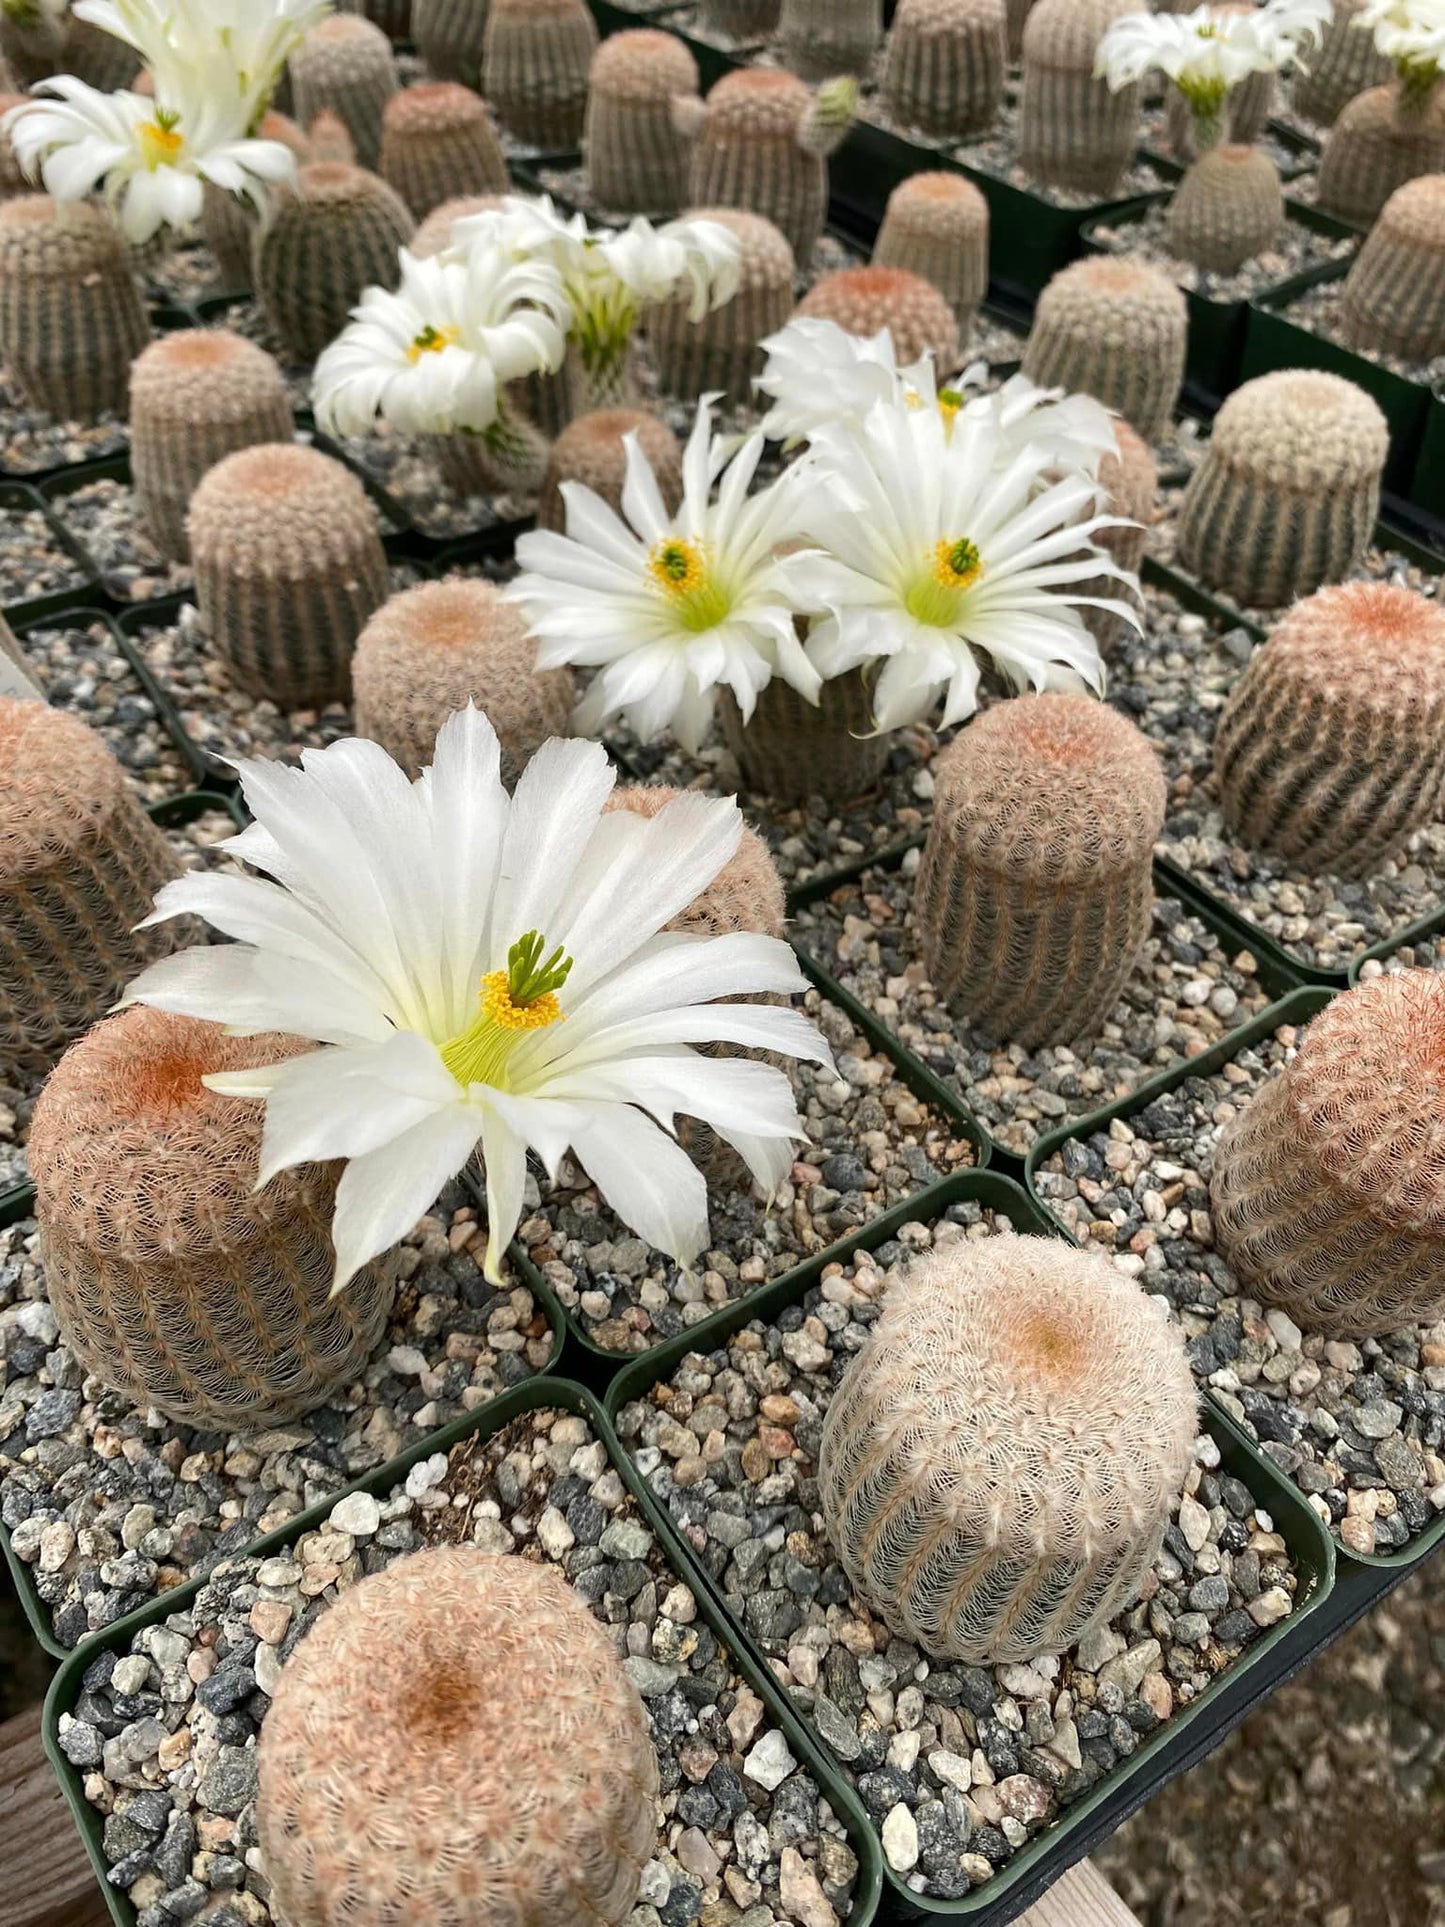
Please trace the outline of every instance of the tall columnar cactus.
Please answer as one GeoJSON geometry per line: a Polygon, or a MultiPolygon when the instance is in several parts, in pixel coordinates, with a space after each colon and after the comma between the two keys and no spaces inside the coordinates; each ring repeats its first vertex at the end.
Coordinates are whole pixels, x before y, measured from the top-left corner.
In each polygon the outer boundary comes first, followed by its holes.
{"type": "Polygon", "coordinates": [[[1296,67],[1291,80],[1291,104],[1296,114],[1320,126],[1332,126],[1347,103],[1366,90],[1380,85],[1390,79],[1392,68],[1389,58],[1378,50],[1373,33],[1355,27],[1356,16],[1365,8],[1368,0],[1334,0],[1333,12],[1305,63],[1296,67]]]}
{"type": "Polygon", "coordinates": [[[1329,586],[1297,604],[1250,659],[1219,720],[1213,751],[1225,821],[1245,846],[1275,852],[1302,870],[1354,877],[1372,874],[1413,833],[1435,820],[1445,793],[1445,606],[1392,584],[1377,582],[1329,586]]]}
{"type": "MultiPolygon", "coordinates": [[[[1124,570],[1137,574],[1142,562],[1158,489],[1158,470],[1149,448],[1127,421],[1120,419],[1113,422],[1116,450],[1104,455],[1099,472],[1102,511],[1124,519],[1129,526],[1100,529],[1093,539],[1124,570]]],[[[1107,610],[1080,606],[1080,615],[1105,654],[1118,642],[1127,627],[1123,618],[1107,610]]],[[[1117,580],[1101,576],[1076,585],[1075,593],[1118,600],[1125,593],[1117,580]]]]}
{"type": "Polygon", "coordinates": [[[1277,608],[1326,584],[1343,580],[1366,553],[1378,511],[1381,475],[1388,452],[1388,428],[1379,407],[1364,391],[1339,376],[1311,370],[1283,370],[1249,381],[1228,398],[1217,416],[1209,446],[1186,491],[1178,527],[1178,559],[1210,589],[1225,592],[1244,605],[1277,608]]]}
{"type": "Polygon", "coordinates": [[[685,291],[648,311],[644,324],[650,357],[664,392],[687,400],[712,391],[723,394],[729,404],[740,405],[752,400],[752,383],[764,363],[759,343],[783,327],[793,310],[794,257],[785,235],[766,217],[731,208],[691,209],[692,216],[720,224],[736,237],[741,252],[738,289],[728,301],[693,321],[685,291]]]}
{"type": "Polygon", "coordinates": [[[139,505],[149,533],[164,555],[183,561],[189,558],[186,518],[191,496],[203,477],[222,457],[251,444],[284,442],[292,433],[292,414],[282,371],[270,355],[246,339],[222,329],[181,330],[161,336],[134,363],[131,384],[132,469],[139,505]]]}
{"type": "Polygon", "coordinates": [[[1224,144],[1209,150],[1191,165],[1169,203],[1166,233],[1171,254],[1214,272],[1232,274],[1246,262],[1276,246],[1284,230],[1285,214],[1280,178],[1272,160],[1256,146],[1224,144]]]}
{"type": "Polygon", "coordinates": [[[351,132],[360,164],[373,170],[377,165],[381,147],[383,112],[400,85],[395,55],[388,36],[374,23],[353,14],[332,14],[312,28],[291,55],[289,65],[297,120],[307,128],[322,110],[335,112],[351,132]]]}
{"type": "Polygon", "coordinates": [[[505,156],[482,99],[469,89],[455,82],[431,82],[408,87],[390,99],[383,116],[379,171],[420,222],[445,201],[467,196],[507,194],[509,184],[505,156]]]}
{"type": "Polygon", "coordinates": [[[1057,694],[1014,698],[986,712],[935,761],[935,806],[916,893],[918,935],[932,982],[961,1017],[993,1038],[1032,1047],[1088,1037],[1109,1016],[1148,934],[1153,901],[1152,855],[1165,815],[1166,789],[1157,752],[1125,717],[1088,697],[1057,694]]]}
{"type": "Polygon", "coordinates": [[[634,434],[656,480],[669,515],[674,514],[682,498],[682,449],[675,434],[661,418],[638,408],[596,411],[575,418],[552,444],[538,507],[537,522],[543,528],[565,533],[566,513],[563,484],[577,483],[591,490],[620,512],[626,473],[625,437],[634,434]]]}
{"type": "Polygon", "coordinates": [[[296,191],[281,202],[259,242],[256,257],[257,287],[266,320],[278,338],[287,358],[309,364],[338,335],[368,285],[395,288],[400,278],[399,249],[408,242],[416,225],[404,202],[383,180],[358,168],[322,162],[301,169],[296,191]]]}
{"type": "Polygon", "coordinates": [[[535,650],[525,618],[488,581],[459,579],[424,584],[393,597],[366,623],[352,662],[357,732],[380,743],[413,778],[432,762],[437,733],[450,715],[473,700],[491,719],[501,744],[503,780],[511,787],[544,740],[569,734],[575,690],[570,670],[539,672],[534,667],[535,650]]]}
{"type": "Polygon", "coordinates": [[[901,268],[873,266],[838,270],[819,279],[795,310],[798,316],[829,320],[850,334],[867,340],[886,327],[890,331],[899,363],[907,364],[930,352],[941,375],[955,368],[959,354],[959,333],[954,311],[940,290],[920,275],[901,268]]]}
{"type": "Polygon", "coordinates": [[[900,0],[888,37],[883,84],[884,101],[893,120],[939,138],[963,139],[986,132],[995,120],[1003,94],[1008,59],[1006,0],[900,0]]]}
{"type": "Polygon", "coordinates": [[[59,207],[47,196],[27,194],[0,203],[0,354],[25,402],[62,420],[85,421],[126,410],[131,362],[151,337],[149,319],[118,231],[101,205],[87,201],[59,207]]]}
{"type": "Polygon", "coordinates": [[[359,1377],[389,1314],[396,1277],[384,1260],[362,1272],[341,1295],[330,1297],[336,1262],[329,1228],[340,1170],[336,1164],[301,1166],[256,1187],[264,1112],[260,1102],[215,1094],[201,1078],[273,1063],[307,1048],[299,1041],[270,1034],[235,1039],[220,1026],[136,1006],[104,1021],[65,1054],[36,1103],[29,1151],[48,1294],[67,1343],[85,1371],[180,1423],[226,1432],[255,1430],[316,1406],[359,1377]]]}
{"type": "Polygon", "coordinates": [[[437,78],[454,80],[476,90],[481,84],[488,0],[413,0],[413,37],[430,73],[437,78]]]}
{"type": "Polygon", "coordinates": [[[893,1632],[936,1659],[1020,1663],[1065,1650],[1131,1603],[1151,1569],[1184,1485],[1197,1429],[1196,1396],[1180,1333],[1156,1311],[1144,1291],[1100,1255],[1076,1251],[1052,1239],[1002,1234],[983,1241],[957,1240],[920,1261],[891,1283],[871,1339],[850,1366],[826,1410],[818,1466],[819,1504],[831,1541],[856,1592],[893,1632]]]}
{"type": "Polygon", "coordinates": [[[589,70],[598,39],[592,16],[583,0],[489,0],[484,55],[484,93],[505,128],[519,141],[543,149],[575,149],[581,140],[587,102],[589,70]]]}
{"type": "Polygon", "coordinates": [[[623,213],[676,213],[686,201],[690,162],[689,139],[678,127],[680,101],[683,113],[698,96],[699,77],[696,61],[684,43],[673,34],[647,29],[620,32],[603,41],[592,58],[583,142],[591,193],[600,204],[623,213]]]}
{"type": "Polygon", "coordinates": [[[703,26],[713,32],[727,36],[739,42],[765,39],[774,33],[779,24],[782,0],[701,0],[701,20],[703,26]]]}
{"type": "Polygon", "coordinates": [[[778,676],[759,694],[752,718],[745,724],[732,696],[724,691],[718,711],[723,734],[738,763],[744,787],[779,805],[792,805],[811,797],[832,801],[862,796],[878,783],[891,752],[888,736],[874,729],[871,683],[860,670],[824,681],[816,707],[778,676]]]}
{"type": "MultiPolygon", "coordinates": [[[[224,287],[231,289],[249,289],[253,283],[253,256],[258,227],[257,212],[249,202],[210,183],[205,184],[201,227],[204,240],[216,260],[224,287]]],[[[310,138],[291,118],[271,110],[264,115],[257,129],[258,138],[281,143],[292,153],[299,167],[308,164],[314,157],[310,138]]]]}
{"type": "Polygon", "coordinates": [[[1341,996],[1309,1024],[1298,1052],[1226,1128],[1215,1153],[1210,1188],[1215,1242],[1247,1295],[1284,1310],[1306,1328],[1355,1339],[1439,1321],[1445,1308],[1445,976],[1418,969],[1367,982],[1341,996]]]}
{"type": "Polygon", "coordinates": [[[806,80],[820,80],[840,74],[864,74],[883,39],[883,0],[782,0],[778,32],[778,51],[789,69],[806,80]]]}
{"type": "Polygon", "coordinates": [[[773,68],[745,68],[724,76],[709,92],[693,149],[689,199],[694,206],[733,206],[763,215],[774,222],[787,239],[800,269],[807,268],[826,216],[829,191],[827,157],[842,141],[852,120],[853,102],[840,91],[825,87],[814,96],[797,77],[773,68]]]}
{"type": "Polygon", "coordinates": [[[160,933],[138,931],[157,890],[178,871],[174,852],[141,807],[125,775],[102,739],[74,717],[35,701],[0,696],[0,1076],[41,1069],[112,1003],[130,977],[166,944],[160,933]]]}
{"type": "Polygon", "coordinates": [[[335,1927],[337,1895],[345,1895],[348,1927],[388,1927],[388,1923],[587,1923],[587,1927],[623,1927],[637,1899],[641,1875],[657,1844],[657,1766],[644,1709],[609,1636],[554,1567],[461,1544],[417,1553],[363,1580],[325,1613],[284,1667],[261,1734],[257,1828],[276,1907],[291,1927],[335,1927]]]}
{"type": "Polygon", "coordinates": [[[1023,372],[1038,385],[1091,394],[1123,415],[1146,441],[1159,441],[1170,423],[1183,382],[1189,317],[1183,293],[1168,276],[1141,260],[1100,256],[1082,259],[1057,272],[1040,295],[1022,363],[1023,372]]]}
{"type": "Polygon", "coordinates": [[[946,172],[923,172],[908,177],[892,190],[871,258],[875,267],[900,269],[919,275],[943,294],[954,311],[961,346],[966,343],[987,290],[989,277],[989,205],[980,191],[962,175],[946,172]]]}
{"type": "Polygon", "coordinates": [[[1426,361],[1445,353],[1445,174],[1422,175],[1398,188],[1386,204],[1350,270],[1343,289],[1343,332],[1359,347],[1379,349],[1409,359],[1426,361]]]}
{"type": "Polygon", "coordinates": [[[1326,137],[1318,174],[1317,196],[1320,206],[1341,217],[1364,225],[1373,222],[1396,188],[1418,175],[1445,172],[1445,81],[1418,95],[1396,81],[1362,92],[1346,104],[1326,137]]]}
{"type": "Polygon", "coordinates": [[[1040,0],[1028,17],[1023,36],[1024,79],[1020,128],[1020,163],[1041,184],[1107,197],[1117,190],[1130,164],[1138,138],[1142,91],[1137,83],[1111,91],[1107,81],[1093,77],[1098,42],[1111,22],[1137,10],[1134,0],[1040,0]]]}
{"type": "Polygon", "coordinates": [[[360,482],[336,461],[305,445],[259,445],[228,456],[206,475],[192,498],[189,533],[200,612],[217,655],[240,686],[287,709],[315,707],[347,698],[350,688],[350,661],[359,632],[388,596],[388,574],[374,510],[360,482]]]}

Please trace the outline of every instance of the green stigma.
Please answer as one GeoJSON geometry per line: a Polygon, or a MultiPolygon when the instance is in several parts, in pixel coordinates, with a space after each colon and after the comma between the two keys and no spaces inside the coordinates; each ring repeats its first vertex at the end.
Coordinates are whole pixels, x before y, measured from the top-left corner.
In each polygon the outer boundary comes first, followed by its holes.
{"type": "Polygon", "coordinates": [[[515,1008],[524,1009],[560,989],[567,979],[573,966],[573,960],[559,944],[546,960],[541,960],[546,940],[535,929],[521,938],[509,949],[507,987],[511,1003],[515,1008]]]}

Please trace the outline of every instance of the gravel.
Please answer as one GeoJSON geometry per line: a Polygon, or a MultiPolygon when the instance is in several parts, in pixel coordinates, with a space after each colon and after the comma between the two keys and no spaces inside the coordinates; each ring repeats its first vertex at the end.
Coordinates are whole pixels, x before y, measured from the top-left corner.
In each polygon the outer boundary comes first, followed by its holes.
{"type": "Polygon", "coordinates": [[[1399,1553],[1445,1512],[1445,1322],[1353,1344],[1299,1328],[1287,1317],[1244,1296],[1214,1247],[1207,1186],[1221,1129],[1292,1056],[1299,1032],[1286,1025],[1260,1044],[1243,1049],[1214,1077],[1189,1079],[1133,1118],[1066,1146],[1039,1168],[1035,1183],[1041,1199],[1072,1232],[1110,1252],[1151,1291],[1165,1295],[1189,1337],[1189,1358],[1198,1378],[1306,1495],[1310,1504],[1351,1553],[1399,1553]]]}
{"type": "Polygon", "coordinates": [[[89,585],[85,571],[65,550],[42,511],[0,506],[0,611],[64,592],[82,591],[89,585]]]}
{"type": "Polygon", "coordinates": [[[85,1675],[73,1713],[61,1716],[60,1745],[84,1776],[85,1794],[104,1819],[111,1883],[127,1890],[141,1927],[163,1927],[201,1911],[220,1926],[269,1927],[268,1886],[255,1830],[256,1744],[285,1659],[330,1604],[360,1578],[423,1546],[473,1541],[491,1553],[515,1553],[560,1569],[610,1632],[643,1698],[660,1768],[660,1826],[631,1927],[690,1927],[698,1921],[836,1927],[849,1913],[859,1863],[837,1818],[699,1613],[696,1596],[661,1551],[584,1417],[542,1409],[519,1417],[487,1441],[471,1439],[419,1465],[380,1502],[344,1500],[328,1521],[270,1558],[225,1560],[188,1608],[137,1634],[125,1656],[100,1655],[85,1675]]]}
{"type": "Polygon", "coordinates": [[[63,466],[123,453],[129,442],[128,425],[110,414],[93,423],[56,422],[47,414],[34,409],[22,400],[7,369],[0,365],[0,473],[23,477],[63,466]]]}
{"type": "Polygon", "coordinates": [[[1426,361],[1407,359],[1358,342],[1352,337],[1347,338],[1343,326],[1343,280],[1335,280],[1318,285],[1302,294],[1280,311],[1284,319],[1410,381],[1432,386],[1445,380],[1445,353],[1426,361]]]}
{"type": "Polygon", "coordinates": [[[84,551],[114,597],[121,601],[147,602],[190,589],[194,580],[190,565],[167,560],[150,538],[135,490],[130,483],[113,477],[100,479],[52,499],[52,511],[84,551]]]}
{"type": "Polygon", "coordinates": [[[1283,1541],[1242,1484],[1222,1473],[1215,1442],[1201,1437],[1181,1501],[1191,1536],[1174,1524],[1140,1601],[1062,1657],[994,1667],[930,1662],[915,1646],[890,1634],[852,1595],[822,1527],[814,1468],[827,1405],[850,1360],[868,1338],[892,1269],[907,1253],[1008,1228],[1006,1219],[963,1203],[938,1223],[906,1225],[898,1240],[825,1273],[822,1283],[770,1324],[755,1321],[716,1352],[688,1355],[669,1381],[619,1412],[619,1434],[652,1487],[856,1788],[883,1836],[889,1864],[915,1893],[956,1899],[987,1883],[1028,1840],[1105,1779],[1162,1722],[1199,1696],[1260,1632],[1292,1612],[1301,1581],[1283,1541]]]}
{"type": "Polygon", "coordinates": [[[768,1208],[744,1173],[735,1181],[715,1177],[711,1184],[711,1245],[690,1275],[620,1225],[573,1162],[543,1193],[540,1208],[520,1225],[519,1238],[562,1303],[577,1314],[585,1332],[603,1351],[640,1352],[704,1319],[719,1307],[796,1268],[925,1187],[973,1163],[974,1148],[950,1121],[913,1096],[882,1052],[872,1048],[842,1013],[809,990],[802,1003],[834,1049],[838,1076],[815,1065],[793,1065],[792,1078],[798,1106],[810,1139],[768,1208]]]}
{"type": "Polygon", "coordinates": [[[0,1516],[47,1609],[58,1641],[67,1647],[214,1565],[437,1430],[547,1366],[554,1342],[545,1309],[515,1278],[499,1291],[482,1277],[483,1240],[475,1209],[453,1185],[399,1249],[402,1282],[391,1321],[362,1378],[316,1412],[258,1432],[226,1435],[172,1423],[87,1376],[62,1341],[47,1301],[33,1218],[0,1231],[0,1516]]]}
{"type": "Polygon", "coordinates": [[[1445,934],[1404,946],[1382,961],[1371,959],[1362,964],[1359,974],[1361,981],[1370,981],[1383,974],[1396,974],[1417,968],[1445,971],[1445,934]]]}
{"type": "Polygon", "coordinates": [[[1356,244],[1353,236],[1338,238],[1320,233],[1297,220],[1289,220],[1278,246],[1248,261],[1239,271],[1228,275],[1196,266],[1173,257],[1167,244],[1167,207],[1161,203],[1118,223],[1103,223],[1093,231],[1093,239],[1102,249],[1144,260],[1168,273],[1179,286],[1213,303],[1232,303],[1251,300],[1303,272],[1344,257],[1356,244]]]}

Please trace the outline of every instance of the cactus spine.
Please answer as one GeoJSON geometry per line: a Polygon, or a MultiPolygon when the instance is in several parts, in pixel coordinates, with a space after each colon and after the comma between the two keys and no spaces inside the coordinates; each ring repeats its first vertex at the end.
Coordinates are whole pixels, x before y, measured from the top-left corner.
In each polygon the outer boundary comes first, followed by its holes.
{"type": "Polygon", "coordinates": [[[1041,293],[1023,358],[1022,370],[1036,384],[1090,394],[1122,414],[1145,441],[1158,441],[1170,423],[1184,378],[1189,313],[1182,292],[1167,275],[1141,261],[1101,256],[1082,259],[1059,271],[1041,293]]]}
{"type": "Polygon", "coordinates": [[[376,24],[355,15],[333,14],[311,29],[289,58],[296,118],[307,128],[322,111],[331,111],[341,119],[352,136],[361,165],[375,170],[380,152],[384,109],[401,86],[395,56],[388,36],[376,24]]]}
{"type": "Polygon", "coordinates": [[[1168,245],[1173,255],[1215,272],[1229,274],[1277,244],[1286,222],[1279,174],[1270,158],[1255,146],[1226,144],[1208,150],[1191,165],[1170,202],[1167,225],[1168,245]]]}
{"type": "Polygon", "coordinates": [[[586,109],[589,69],[599,39],[592,15],[582,0],[490,0],[485,36],[484,93],[504,126],[517,141],[542,149],[570,150],[580,145],[586,109]]]}
{"type": "Polygon", "coordinates": [[[669,515],[675,513],[682,499],[682,451],[676,436],[662,419],[643,410],[619,409],[582,414],[567,426],[552,445],[537,514],[539,527],[565,533],[566,513],[563,485],[574,482],[591,490],[620,513],[626,473],[625,436],[635,435],[656,481],[669,515]]]}
{"type": "Polygon", "coordinates": [[[415,224],[404,202],[385,182],[363,170],[336,163],[318,163],[301,169],[296,192],[282,200],[257,249],[257,289],[267,322],[278,337],[287,359],[310,364],[337,335],[368,285],[395,288],[400,278],[399,249],[410,240],[415,224]]]}
{"type": "Polygon", "coordinates": [[[692,54],[676,35],[647,29],[619,32],[602,42],[592,60],[583,145],[592,193],[601,204],[622,213],[676,213],[685,202],[690,162],[689,140],[676,124],[679,111],[684,115],[698,98],[698,68],[692,54]]]}
{"type": "Polygon", "coordinates": [[[813,796],[832,801],[863,795],[878,782],[889,757],[889,738],[874,731],[871,686],[859,670],[823,682],[818,705],[811,705],[791,686],[776,676],[759,694],[753,715],[745,724],[733,698],[724,691],[718,709],[724,738],[738,762],[744,787],[780,805],[793,805],[813,796]]]}
{"type": "Polygon", "coordinates": [[[455,80],[475,90],[480,86],[489,0],[413,0],[413,35],[430,74],[439,79],[455,80]]]}
{"type": "Polygon", "coordinates": [[[741,249],[739,288],[731,299],[695,322],[690,318],[685,293],[649,310],[644,325],[652,362],[664,393],[685,399],[709,392],[721,392],[732,406],[746,404],[752,399],[752,384],[764,361],[758,344],[782,327],[793,311],[793,253],[783,234],[765,217],[730,208],[691,209],[693,217],[718,223],[734,235],[741,249]]]}
{"type": "Polygon", "coordinates": [[[1088,697],[1061,695],[1016,697],[986,712],[936,758],[934,814],[919,873],[916,900],[919,939],[931,980],[959,1017],[994,1038],[1031,1047],[1088,1037],[1108,1017],[1147,938],[1152,908],[1152,855],[1164,820],[1166,791],[1158,756],[1145,737],[1122,716],[1088,697]]]}
{"type": "Polygon", "coordinates": [[[1373,33],[1355,27],[1355,20],[1366,4],[1366,0],[1334,0],[1333,12],[1310,53],[1307,63],[1295,69],[1291,85],[1291,103],[1296,114],[1325,128],[1333,124],[1347,103],[1363,92],[1389,81],[1392,73],[1392,61],[1377,49],[1373,33]]]}
{"type": "Polygon", "coordinates": [[[1354,262],[1344,284],[1342,317],[1346,336],[1359,347],[1380,349],[1407,359],[1426,361],[1445,352],[1445,173],[1418,177],[1397,189],[1386,204],[1354,262]]]}
{"type": "Polygon", "coordinates": [[[766,39],[777,30],[781,13],[781,0],[701,0],[701,19],[704,26],[711,31],[741,42],[766,39]]]}
{"type": "Polygon", "coordinates": [[[26,403],[64,421],[92,421],[107,413],[125,414],[131,363],[150,338],[150,324],[121,239],[104,208],[91,201],[58,207],[46,196],[28,194],[0,203],[0,353],[26,403]]]}
{"type": "Polygon", "coordinates": [[[900,366],[912,363],[928,352],[942,375],[956,366],[959,353],[959,334],[954,312],[941,291],[919,275],[900,268],[872,266],[838,270],[821,278],[797,307],[796,315],[829,320],[849,334],[868,340],[884,328],[889,329],[900,366]]]}
{"type": "Polygon", "coordinates": [[[1179,1331],[1156,1313],[1142,1289],[1104,1259],[1044,1238],[1000,1234],[981,1242],[960,1239],[922,1259],[891,1284],[872,1335],[846,1372],[826,1411],[818,1462],[819,1505],[831,1540],[854,1589],[894,1633],[935,1658],[979,1662],[1027,1661],[1066,1649],[1131,1603],[1152,1567],[1187,1474],[1197,1426],[1196,1398],[1179,1331]]]}
{"type": "Polygon", "coordinates": [[[938,138],[965,139],[986,132],[995,120],[1003,94],[1008,58],[1005,0],[900,0],[888,38],[882,93],[890,116],[897,122],[938,138]]]}
{"type": "Polygon", "coordinates": [[[483,101],[475,93],[455,82],[433,82],[407,88],[387,102],[381,134],[380,173],[419,221],[448,200],[477,195],[506,195],[509,184],[505,158],[483,101]]]}
{"type": "Polygon", "coordinates": [[[901,269],[922,277],[944,295],[954,312],[960,345],[966,344],[987,291],[989,272],[989,218],[987,202],[978,189],[961,175],[944,172],[925,172],[908,177],[892,191],[871,258],[874,267],[901,269]]]}
{"type": "Polygon", "coordinates": [[[1320,206],[1342,218],[1364,225],[1372,223],[1396,189],[1415,176],[1445,172],[1445,85],[1438,82],[1424,95],[1405,90],[1397,81],[1362,93],[1345,105],[1326,138],[1320,162],[1317,193],[1320,206]]]}
{"type": "MultiPolygon", "coordinates": [[[[1092,539],[1111,556],[1118,567],[1136,575],[1141,566],[1157,494],[1158,478],[1156,465],[1148,447],[1125,419],[1114,421],[1115,451],[1104,455],[1099,472],[1103,511],[1127,519],[1133,526],[1101,529],[1092,539]]],[[[1105,655],[1117,643],[1126,626],[1122,618],[1107,610],[1081,606],[1079,613],[1105,655]]],[[[1126,592],[1117,579],[1100,576],[1075,585],[1076,595],[1119,598],[1126,592]]]]}
{"type": "Polygon", "coordinates": [[[1093,78],[1097,44],[1111,22],[1136,10],[1133,0],[1040,0],[1028,17],[1023,36],[1024,79],[1020,128],[1020,160],[1027,173],[1045,185],[1108,197],[1118,188],[1130,164],[1138,139],[1142,91],[1136,83],[1112,92],[1106,81],[1093,78]]]}
{"type": "Polygon", "coordinates": [[[782,0],[778,32],[778,49],[787,67],[805,80],[821,80],[840,74],[863,75],[883,39],[883,0],[782,0]]]}
{"type": "Polygon", "coordinates": [[[774,222],[787,239],[800,269],[807,268],[826,216],[828,199],[827,154],[846,134],[846,124],[835,126],[821,97],[815,98],[796,76],[774,69],[752,68],[726,74],[708,94],[692,157],[689,200],[693,206],[732,206],[760,214],[774,222]]]}

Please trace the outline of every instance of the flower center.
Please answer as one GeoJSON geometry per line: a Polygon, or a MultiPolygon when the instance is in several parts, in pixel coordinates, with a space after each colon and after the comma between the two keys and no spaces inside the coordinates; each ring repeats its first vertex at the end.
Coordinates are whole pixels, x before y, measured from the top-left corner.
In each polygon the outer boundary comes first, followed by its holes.
{"type": "Polygon", "coordinates": [[[161,112],[153,119],[140,125],[139,134],[141,150],[148,169],[153,171],[159,167],[173,163],[184,147],[183,137],[176,131],[175,117],[161,112]]]}
{"type": "Polygon", "coordinates": [[[691,632],[700,633],[716,626],[730,614],[731,599],[710,568],[703,546],[678,536],[669,534],[656,544],[648,556],[647,569],[653,581],[671,603],[681,625],[691,632]]]}
{"type": "Polygon", "coordinates": [[[574,961],[558,945],[544,961],[545,939],[533,930],[511,947],[507,969],[490,973],[481,980],[479,1013],[469,1027],[440,1048],[440,1055],[447,1069],[463,1087],[481,1083],[506,1090],[509,1059],[524,1037],[565,1019],[557,994],[569,975],[574,961]]]}
{"type": "Polygon", "coordinates": [[[413,340],[407,352],[407,358],[412,365],[416,365],[425,354],[438,353],[461,340],[460,326],[448,325],[439,329],[428,323],[413,340]]]}
{"type": "Polygon", "coordinates": [[[965,537],[943,539],[936,544],[928,569],[919,575],[905,597],[905,607],[915,620],[930,626],[949,627],[956,623],[960,596],[977,581],[982,572],[983,562],[977,546],[965,537]]]}

